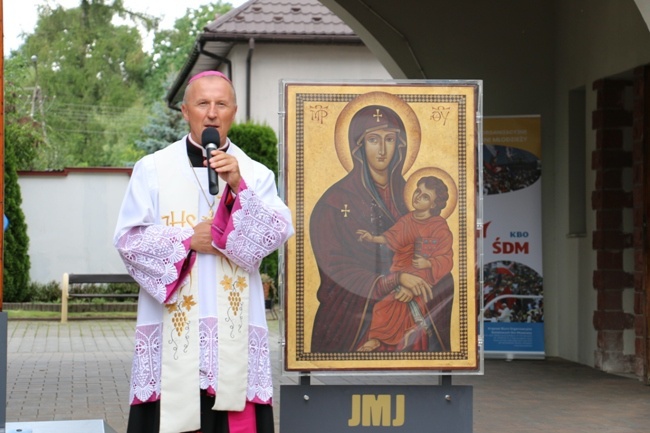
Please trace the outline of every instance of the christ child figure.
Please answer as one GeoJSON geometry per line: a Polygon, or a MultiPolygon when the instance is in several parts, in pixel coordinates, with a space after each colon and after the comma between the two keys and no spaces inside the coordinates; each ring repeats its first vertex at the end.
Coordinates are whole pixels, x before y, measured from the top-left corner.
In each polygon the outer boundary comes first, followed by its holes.
{"type": "Polygon", "coordinates": [[[435,325],[436,318],[435,303],[435,284],[444,276],[450,272],[453,266],[453,237],[446,220],[441,214],[449,199],[448,189],[444,182],[435,176],[426,176],[419,180],[412,197],[412,211],[402,217],[389,229],[380,235],[373,235],[365,230],[358,230],[359,241],[386,244],[394,253],[391,272],[407,273],[421,277],[430,288],[418,297],[404,287],[398,287],[375,304],[366,341],[356,350],[361,351],[425,351],[430,349],[429,338],[437,339],[443,350],[448,350],[444,345],[435,325]]]}

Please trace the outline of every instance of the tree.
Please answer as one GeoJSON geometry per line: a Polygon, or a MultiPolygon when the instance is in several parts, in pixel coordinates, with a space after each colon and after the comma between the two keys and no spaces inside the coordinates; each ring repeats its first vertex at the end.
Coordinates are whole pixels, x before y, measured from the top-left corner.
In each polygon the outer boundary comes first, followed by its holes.
{"type": "Polygon", "coordinates": [[[142,130],[146,139],[136,141],[137,146],[144,152],[148,154],[161,149],[178,140],[188,132],[187,124],[183,117],[181,112],[169,109],[163,102],[160,101],[153,104],[148,124],[142,130]]]}
{"type": "Polygon", "coordinates": [[[170,109],[162,102],[167,90],[186,62],[198,35],[206,25],[212,21],[220,14],[224,14],[233,7],[229,4],[224,4],[220,1],[202,6],[196,9],[187,8],[185,16],[176,20],[173,29],[160,31],[156,34],[154,39],[151,68],[147,88],[148,98],[152,102],[151,113],[147,123],[143,130],[144,138],[137,141],[137,146],[147,153],[152,153],[181,138],[187,131],[187,126],[180,112],[170,109]]]}
{"type": "Polygon", "coordinates": [[[4,199],[4,212],[9,220],[9,226],[4,235],[3,292],[3,299],[9,302],[29,301],[31,294],[28,289],[30,267],[29,248],[29,239],[22,206],[22,197],[18,180],[17,169],[30,169],[36,160],[37,150],[43,150],[43,143],[40,133],[40,125],[28,115],[25,108],[30,106],[30,96],[19,84],[29,77],[29,66],[15,60],[5,62],[4,76],[5,80],[5,151],[4,180],[5,184],[4,199]]]}
{"type": "Polygon", "coordinates": [[[105,131],[103,136],[105,139],[102,147],[104,158],[104,165],[111,166],[133,166],[136,161],[146,154],[143,150],[137,147],[137,142],[142,136],[142,126],[146,120],[146,114],[150,109],[143,105],[142,101],[138,100],[135,104],[111,116],[98,117],[97,121],[101,124],[105,131]]]}
{"type": "Polygon", "coordinates": [[[186,62],[190,54],[198,36],[203,30],[205,26],[216,19],[219,15],[223,15],[232,9],[232,5],[219,0],[210,4],[203,5],[196,9],[188,8],[184,16],[176,20],[172,29],[158,31],[154,38],[151,70],[149,83],[147,87],[149,98],[154,101],[161,100],[165,96],[168,86],[173,78],[179,73],[186,62]]]}
{"type": "MultiPolygon", "coordinates": [[[[4,203],[4,211],[9,221],[9,226],[4,235],[3,297],[8,302],[24,302],[29,300],[31,294],[27,291],[29,281],[30,259],[28,254],[29,246],[29,238],[27,234],[27,227],[24,214],[21,207],[22,203],[22,198],[16,170],[17,158],[14,152],[14,146],[8,144],[5,148],[5,159],[4,180],[5,184],[4,203]]],[[[16,131],[10,127],[12,138],[7,143],[13,143],[16,137],[16,131]]]]}
{"type": "Polygon", "coordinates": [[[42,136],[42,125],[29,114],[33,105],[35,90],[23,87],[22,83],[33,81],[30,77],[31,67],[20,59],[14,58],[5,60],[4,76],[5,84],[5,93],[4,97],[5,107],[5,146],[11,148],[15,157],[16,169],[21,170],[30,170],[37,164],[38,155],[45,152],[45,143],[42,136]]]}
{"type": "Polygon", "coordinates": [[[34,59],[34,86],[40,94],[35,119],[45,124],[45,139],[54,150],[48,153],[47,168],[79,165],[98,166],[110,165],[113,160],[111,153],[114,147],[134,146],[133,135],[127,131],[138,131],[146,121],[146,109],[124,117],[124,113],[144,99],[144,83],[150,60],[143,50],[141,36],[135,27],[113,24],[114,17],[136,17],[149,26],[155,26],[155,20],[126,11],[119,0],[109,4],[102,0],[82,0],[78,8],[70,8],[39,6],[39,18],[33,34],[27,36],[25,43],[16,54],[26,59],[34,59]]]}

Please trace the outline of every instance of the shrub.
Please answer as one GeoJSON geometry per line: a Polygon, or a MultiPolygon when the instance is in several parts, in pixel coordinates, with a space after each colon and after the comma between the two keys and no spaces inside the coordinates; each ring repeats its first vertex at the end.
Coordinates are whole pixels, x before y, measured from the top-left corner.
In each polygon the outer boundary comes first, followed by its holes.
{"type": "Polygon", "coordinates": [[[278,154],[277,149],[278,141],[274,131],[270,126],[257,124],[250,122],[245,123],[234,124],[228,134],[231,141],[244,150],[253,159],[263,164],[273,171],[277,180],[278,168],[278,154]]]}
{"type": "Polygon", "coordinates": [[[30,260],[28,253],[29,245],[29,238],[27,234],[27,227],[22,209],[22,197],[18,181],[17,168],[17,160],[11,138],[7,137],[5,152],[5,170],[4,174],[5,190],[5,206],[4,211],[9,221],[9,226],[4,233],[4,257],[3,280],[3,300],[7,302],[23,302],[30,301],[29,284],[30,260]]]}
{"type": "MultiPolygon", "coordinates": [[[[229,132],[228,136],[232,142],[239,146],[252,158],[263,164],[273,171],[276,177],[276,184],[278,173],[278,141],[274,131],[270,126],[256,124],[252,122],[238,124],[234,124],[229,132]]],[[[264,258],[260,267],[260,272],[268,274],[277,282],[278,268],[278,252],[276,251],[264,258]]]]}
{"type": "MultiPolygon", "coordinates": [[[[139,290],[139,286],[135,283],[109,283],[107,284],[76,284],[70,287],[70,293],[103,294],[109,295],[116,294],[137,294],[139,290]]],[[[108,297],[106,298],[74,298],[70,300],[73,302],[79,302],[102,303],[106,301],[115,302],[133,302],[136,298],[114,298],[108,297]]]]}
{"type": "Polygon", "coordinates": [[[28,292],[30,293],[32,302],[45,303],[61,303],[61,291],[59,283],[55,281],[50,282],[45,284],[34,282],[30,282],[28,287],[28,292]]]}

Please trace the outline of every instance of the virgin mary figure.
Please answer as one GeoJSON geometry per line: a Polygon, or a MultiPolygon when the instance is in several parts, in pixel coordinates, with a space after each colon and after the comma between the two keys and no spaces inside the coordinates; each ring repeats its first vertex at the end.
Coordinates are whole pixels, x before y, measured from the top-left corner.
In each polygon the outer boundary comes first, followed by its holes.
{"type": "Polygon", "coordinates": [[[349,150],[353,165],[348,174],[329,188],[319,199],[312,212],[310,223],[310,236],[320,278],[317,294],[319,305],[314,319],[311,346],[311,352],[352,352],[360,346],[368,329],[374,304],[399,286],[415,289],[427,282],[416,276],[390,272],[393,253],[384,245],[358,242],[356,232],[360,228],[379,235],[394,225],[397,219],[409,211],[403,200],[405,183],[402,172],[405,164],[407,147],[407,134],[402,119],[389,106],[369,105],[360,109],[351,119],[348,136],[349,150]]]}

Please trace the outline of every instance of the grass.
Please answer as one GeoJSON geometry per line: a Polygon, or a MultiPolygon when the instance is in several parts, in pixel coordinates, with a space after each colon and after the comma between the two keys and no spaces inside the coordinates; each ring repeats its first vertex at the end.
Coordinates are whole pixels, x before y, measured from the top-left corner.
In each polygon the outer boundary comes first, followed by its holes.
{"type": "MultiPolygon", "coordinates": [[[[61,315],[60,311],[40,311],[18,310],[6,310],[8,320],[61,320],[61,315]]],[[[94,319],[98,320],[111,319],[131,319],[135,320],[136,316],[136,312],[68,312],[68,320],[81,319],[94,319]]]]}

